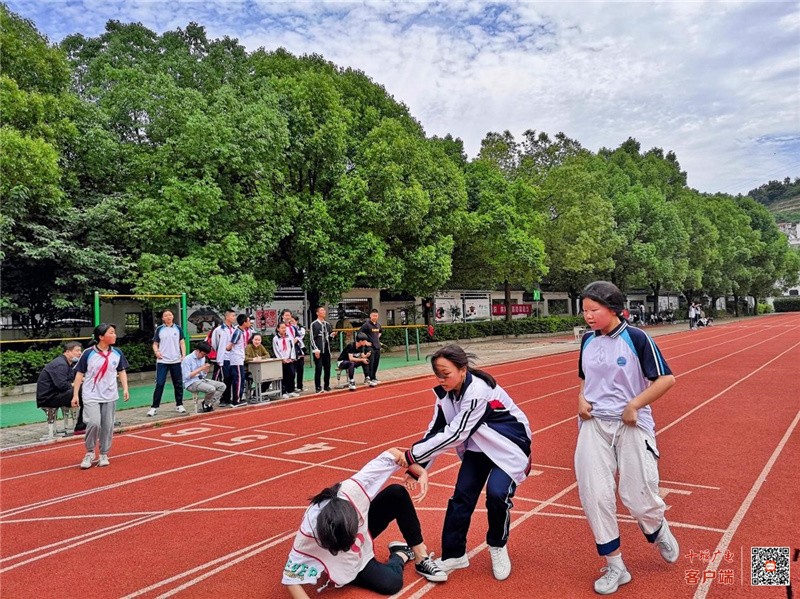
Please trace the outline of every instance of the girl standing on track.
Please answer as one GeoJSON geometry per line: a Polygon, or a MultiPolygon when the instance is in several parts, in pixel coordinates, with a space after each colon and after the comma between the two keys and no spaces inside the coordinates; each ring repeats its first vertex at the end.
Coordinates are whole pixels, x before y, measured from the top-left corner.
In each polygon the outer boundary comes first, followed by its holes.
{"type": "Polygon", "coordinates": [[[656,345],[649,336],[620,317],[623,311],[625,298],[614,284],[598,280],[586,286],[582,293],[584,319],[592,330],[583,336],[579,360],[579,375],[582,381],[578,399],[579,431],[575,457],[575,469],[581,503],[595,539],[598,553],[607,559],[607,566],[600,570],[605,573],[593,584],[598,594],[613,594],[620,585],[630,582],[631,576],[622,560],[619,531],[616,513],[615,476],[619,470],[619,496],[649,541],[656,544],[664,560],[673,564],[679,557],[679,546],[664,517],[665,505],[659,494],[658,453],[650,405],[674,385],[675,379],[656,345]]]}
{"type": "Polygon", "coordinates": [[[486,538],[489,549],[494,577],[502,581],[510,575],[511,564],[507,549],[512,501],[516,487],[530,474],[531,432],[527,418],[490,374],[472,367],[469,362],[475,357],[456,345],[446,345],[431,356],[432,368],[440,384],[434,388],[436,400],[433,418],[423,439],[414,444],[405,454],[407,464],[420,464],[428,468],[434,457],[453,447],[462,461],[453,495],[448,503],[442,534],[442,558],[436,562],[445,571],[469,567],[469,561],[466,549],[468,528],[481,491],[485,484],[489,526],[486,538]]]}
{"type": "MultiPolygon", "coordinates": [[[[311,504],[305,513],[284,570],[282,582],[293,598],[309,599],[303,584],[315,585],[324,572],[337,588],[350,583],[388,596],[402,589],[404,564],[413,558],[417,573],[432,582],[445,582],[448,576],[438,568],[428,553],[422,537],[420,524],[410,495],[402,485],[394,484],[380,490],[403,461],[402,451],[393,448],[383,452],[350,478],[323,490],[311,499],[311,504]],[[394,519],[406,541],[389,543],[390,556],[387,563],[377,562],[373,550],[373,539],[383,532],[394,519]]],[[[414,501],[422,501],[427,491],[427,472],[419,466],[413,466],[408,470],[418,477],[420,492],[414,501]]]]}
{"type": "Polygon", "coordinates": [[[129,393],[126,370],[128,366],[128,362],[120,350],[112,347],[116,341],[116,330],[114,325],[102,323],[95,328],[93,335],[95,345],[86,350],[78,361],[73,389],[72,407],[79,407],[79,389],[83,402],[83,417],[86,424],[85,443],[87,452],[79,466],[83,469],[90,469],[95,456],[96,446],[99,442],[99,456],[98,467],[109,466],[108,452],[111,448],[116,404],[119,394],[117,383],[117,376],[122,386],[124,401],[129,401],[129,393]]]}

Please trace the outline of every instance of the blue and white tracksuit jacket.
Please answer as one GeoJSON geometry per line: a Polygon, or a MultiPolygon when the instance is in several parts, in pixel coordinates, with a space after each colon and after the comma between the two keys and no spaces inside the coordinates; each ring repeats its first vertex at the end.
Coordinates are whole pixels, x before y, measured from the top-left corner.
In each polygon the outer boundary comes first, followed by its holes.
{"type": "Polygon", "coordinates": [[[482,452],[517,484],[526,478],[530,471],[531,447],[531,432],[527,418],[510,397],[499,385],[493,389],[484,381],[468,372],[459,396],[448,393],[440,386],[434,388],[436,399],[434,415],[425,436],[405,452],[408,464],[417,463],[427,468],[435,457],[453,447],[462,460],[466,451],[482,452]]]}

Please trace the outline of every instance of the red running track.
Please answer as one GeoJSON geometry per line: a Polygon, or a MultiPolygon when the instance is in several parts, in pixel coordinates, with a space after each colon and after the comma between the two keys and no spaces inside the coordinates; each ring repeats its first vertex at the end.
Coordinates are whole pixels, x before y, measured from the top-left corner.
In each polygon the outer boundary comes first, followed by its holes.
{"type": "MultiPolygon", "coordinates": [[[[406,446],[418,438],[431,419],[433,376],[346,392],[213,415],[115,436],[110,468],[77,469],[84,450],[80,441],[8,453],[0,457],[0,596],[16,599],[68,596],[88,598],[132,597],[237,598],[286,596],[279,579],[289,548],[309,496],[354,472],[381,450],[391,446],[406,446]]],[[[800,465],[800,315],[779,315],[657,339],[679,383],[653,406],[661,455],[661,486],[672,528],[682,547],[678,563],[666,564],[619,505],[624,556],[634,580],[616,593],[620,597],[786,597],[786,589],[750,587],[750,546],[800,547],[800,511],[797,507],[800,465]]],[[[528,415],[534,434],[534,474],[517,489],[509,548],[514,570],[508,581],[494,581],[485,544],[485,511],[479,503],[469,535],[470,569],[454,572],[447,584],[428,584],[407,567],[402,597],[595,597],[591,586],[602,565],[580,506],[571,464],[576,438],[577,351],[488,368],[528,415]]],[[[449,453],[434,464],[429,495],[418,509],[429,548],[438,553],[443,513],[457,473],[457,457],[449,453]]],[[[375,542],[378,558],[387,557],[386,543],[401,537],[394,526],[375,542]]],[[[368,597],[370,593],[348,587],[323,593],[335,597],[368,597]]],[[[797,588],[800,563],[794,562],[792,576],[797,588]]]]}

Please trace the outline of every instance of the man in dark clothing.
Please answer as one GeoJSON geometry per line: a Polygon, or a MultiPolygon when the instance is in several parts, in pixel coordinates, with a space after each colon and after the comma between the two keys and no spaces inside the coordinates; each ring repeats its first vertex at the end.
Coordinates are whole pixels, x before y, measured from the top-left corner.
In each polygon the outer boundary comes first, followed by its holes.
{"type": "Polygon", "coordinates": [[[317,319],[310,325],[311,343],[311,348],[315,366],[315,389],[316,393],[323,393],[323,371],[324,373],[324,391],[330,391],[331,349],[331,339],[335,334],[332,329],[330,324],[326,321],[326,307],[320,306],[316,309],[317,319]]]}
{"type": "Polygon", "coordinates": [[[360,332],[367,334],[372,347],[371,352],[370,364],[364,367],[365,382],[371,386],[378,385],[377,372],[380,360],[381,348],[380,339],[382,332],[382,327],[378,321],[379,314],[377,309],[372,309],[368,320],[360,327],[360,332]]]}
{"type": "Polygon", "coordinates": [[[365,365],[369,364],[370,356],[368,336],[365,333],[359,332],[356,335],[356,341],[352,342],[345,346],[338,359],[337,364],[337,368],[347,370],[349,383],[348,389],[355,392],[356,388],[354,377],[355,369],[358,365],[365,365]]]}
{"type": "Polygon", "coordinates": [[[54,437],[56,416],[59,408],[70,408],[73,395],[73,383],[75,375],[74,366],[78,361],[82,352],[81,343],[74,341],[70,341],[65,344],[63,353],[47,364],[40,374],[37,381],[36,396],[37,407],[46,411],[50,438],[54,437]]]}

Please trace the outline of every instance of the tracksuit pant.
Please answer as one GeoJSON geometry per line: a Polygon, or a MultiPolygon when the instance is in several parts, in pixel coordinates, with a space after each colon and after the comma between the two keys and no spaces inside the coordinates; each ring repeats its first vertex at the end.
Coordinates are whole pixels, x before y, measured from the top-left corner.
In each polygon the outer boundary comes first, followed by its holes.
{"type": "Polygon", "coordinates": [[[323,380],[322,376],[324,371],[324,390],[330,390],[331,360],[331,355],[329,351],[321,351],[319,357],[314,357],[315,371],[315,390],[319,391],[323,388],[322,384],[323,380]]]}
{"type": "Polygon", "coordinates": [[[227,395],[230,402],[234,404],[238,403],[241,399],[245,383],[245,369],[244,365],[231,364],[226,360],[223,367],[227,370],[225,380],[226,390],[223,391],[222,402],[227,395]]]}
{"type": "Polygon", "coordinates": [[[96,445],[99,443],[100,454],[108,454],[112,444],[114,421],[116,405],[116,401],[101,403],[91,401],[84,403],[83,411],[83,417],[86,424],[85,443],[87,453],[94,453],[96,445]]]}
{"type": "MultiPolygon", "coordinates": [[[[380,491],[371,502],[368,517],[368,529],[373,540],[384,531],[395,519],[406,544],[411,548],[423,542],[420,523],[411,499],[407,491],[402,485],[392,484],[380,491]]],[[[392,595],[400,591],[403,585],[403,571],[404,563],[401,557],[395,553],[391,555],[387,563],[379,562],[373,557],[353,580],[352,584],[385,595],[392,595]]]]}
{"type": "Polygon", "coordinates": [[[160,363],[156,363],[156,381],[151,408],[159,408],[166,382],[167,373],[169,373],[173,384],[176,406],[182,405],[183,401],[183,387],[181,362],[172,364],[160,363]]]}
{"type": "Polygon", "coordinates": [[[620,538],[616,512],[616,475],[619,471],[619,494],[622,502],[636,521],[650,543],[654,543],[664,520],[665,504],[659,494],[658,451],[654,437],[638,426],[629,426],[620,421],[604,420],[592,418],[581,422],[575,455],[575,469],[581,503],[594,536],[599,555],[604,556],[612,553],[620,547],[620,538]]]}
{"type": "Polygon", "coordinates": [[[466,451],[462,460],[454,492],[448,503],[443,526],[442,539],[442,559],[461,557],[466,553],[467,536],[472,516],[482,489],[486,486],[486,504],[489,528],[486,537],[487,545],[494,547],[503,547],[507,543],[516,484],[508,474],[494,464],[491,459],[482,452],[466,451]]]}

